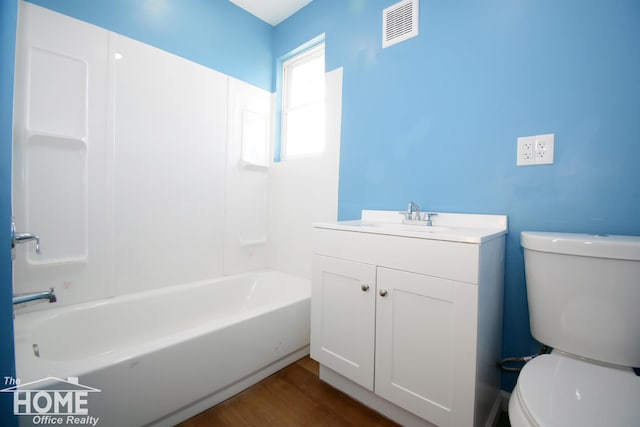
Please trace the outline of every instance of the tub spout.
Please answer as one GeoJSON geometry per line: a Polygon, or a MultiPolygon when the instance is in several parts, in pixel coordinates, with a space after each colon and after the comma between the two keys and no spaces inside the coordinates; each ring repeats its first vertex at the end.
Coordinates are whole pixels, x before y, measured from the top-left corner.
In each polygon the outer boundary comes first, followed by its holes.
{"type": "Polygon", "coordinates": [[[51,288],[47,291],[15,295],[13,298],[13,304],[16,305],[38,300],[47,300],[51,303],[57,302],[57,298],[54,291],[54,288],[51,288]]]}

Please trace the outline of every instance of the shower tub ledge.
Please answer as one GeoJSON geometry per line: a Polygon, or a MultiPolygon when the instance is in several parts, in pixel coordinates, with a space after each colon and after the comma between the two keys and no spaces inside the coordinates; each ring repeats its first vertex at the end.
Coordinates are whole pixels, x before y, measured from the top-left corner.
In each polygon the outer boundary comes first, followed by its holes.
{"type": "MultiPolygon", "coordinates": [[[[81,304],[15,315],[16,364],[17,378],[22,385],[37,380],[38,389],[52,389],[61,384],[56,380],[77,377],[80,385],[100,390],[88,394],[86,406],[88,416],[99,417],[99,426],[169,426],[186,419],[234,395],[309,353],[310,281],[274,271],[266,270],[221,278],[211,281],[187,284],[81,304]]],[[[33,416],[19,416],[21,425],[32,425],[33,416]]]]}

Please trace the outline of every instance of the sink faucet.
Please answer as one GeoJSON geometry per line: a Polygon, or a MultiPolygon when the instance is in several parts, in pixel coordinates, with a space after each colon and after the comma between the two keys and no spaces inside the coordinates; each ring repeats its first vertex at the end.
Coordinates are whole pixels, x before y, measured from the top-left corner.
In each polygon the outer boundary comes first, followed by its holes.
{"type": "Polygon", "coordinates": [[[432,218],[430,217],[437,215],[437,213],[431,212],[421,212],[419,206],[415,202],[411,201],[408,206],[406,211],[400,211],[399,213],[405,216],[403,223],[419,223],[423,224],[427,226],[432,226],[432,218]]]}
{"type": "Polygon", "coordinates": [[[407,208],[406,217],[407,220],[417,219],[418,221],[420,218],[420,207],[414,201],[410,201],[407,208]],[[415,217],[414,215],[415,212],[415,217]]]}

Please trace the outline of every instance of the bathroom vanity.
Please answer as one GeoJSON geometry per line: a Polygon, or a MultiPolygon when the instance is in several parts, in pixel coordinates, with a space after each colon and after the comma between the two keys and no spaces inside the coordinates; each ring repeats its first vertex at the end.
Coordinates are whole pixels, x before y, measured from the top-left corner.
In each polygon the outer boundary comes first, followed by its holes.
{"type": "Polygon", "coordinates": [[[320,378],[403,425],[478,426],[492,422],[500,407],[499,369],[495,365],[501,356],[505,235],[507,231],[507,217],[502,215],[439,214],[433,217],[432,226],[404,220],[397,211],[363,211],[361,220],[314,224],[311,329],[311,357],[320,362],[320,378]]]}

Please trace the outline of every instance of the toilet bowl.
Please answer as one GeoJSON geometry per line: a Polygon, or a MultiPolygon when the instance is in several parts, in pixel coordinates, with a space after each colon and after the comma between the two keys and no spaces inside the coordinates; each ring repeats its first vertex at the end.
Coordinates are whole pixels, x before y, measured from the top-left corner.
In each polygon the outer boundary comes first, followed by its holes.
{"type": "Polygon", "coordinates": [[[521,232],[521,243],[524,249],[526,281],[532,335],[539,341],[554,348],[554,352],[536,357],[523,367],[509,402],[509,416],[512,427],[630,426],[640,426],[640,380],[631,367],[640,365],[640,239],[632,236],[600,236],[560,233],[521,232]]]}
{"type": "Polygon", "coordinates": [[[509,419],[512,427],[533,427],[552,426],[556,427],[589,426],[640,426],[640,380],[631,369],[622,369],[584,361],[558,352],[542,355],[529,362],[521,372],[509,402],[509,419]]]}

